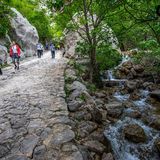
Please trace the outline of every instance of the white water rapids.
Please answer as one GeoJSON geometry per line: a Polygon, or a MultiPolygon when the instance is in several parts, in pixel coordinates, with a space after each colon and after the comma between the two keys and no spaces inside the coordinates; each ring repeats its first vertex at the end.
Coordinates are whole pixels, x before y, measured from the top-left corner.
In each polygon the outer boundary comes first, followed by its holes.
{"type": "MultiPolygon", "coordinates": [[[[116,160],[159,160],[159,157],[156,149],[154,144],[155,140],[159,137],[159,132],[151,128],[144,124],[141,120],[135,119],[128,117],[124,117],[113,125],[106,129],[104,133],[111,143],[113,149],[114,155],[116,160]],[[137,144],[130,142],[124,138],[123,128],[129,124],[137,124],[143,128],[147,137],[147,139],[146,143],[139,143],[137,144]]],[[[133,101],[133,103],[138,109],[141,112],[146,111],[144,110],[149,109],[150,105],[148,103],[147,105],[146,99],[148,95],[148,91],[146,91],[142,90],[141,93],[142,98],[138,101],[133,101]]],[[[129,94],[124,95],[120,94],[122,93],[116,92],[114,96],[118,101],[123,102],[127,101],[129,98],[129,94]]],[[[124,112],[131,112],[135,110],[131,108],[127,108],[124,112]]]]}

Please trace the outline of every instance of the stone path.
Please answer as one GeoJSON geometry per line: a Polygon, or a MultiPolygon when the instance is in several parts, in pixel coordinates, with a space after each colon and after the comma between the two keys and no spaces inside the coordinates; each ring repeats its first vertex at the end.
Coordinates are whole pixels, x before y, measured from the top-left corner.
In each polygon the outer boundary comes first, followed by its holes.
{"type": "Polygon", "coordinates": [[[41,59],[34,58],[29,61],[23,62],[20,69],[17,73],[13,74],[13,70],[11,69],[4,71],[4,75],[0,78],[0,159],[5,160],[28,160],[32,159],[37,160],[83,160],[82,156],[78,149],[73,142],[75,135],[70,126],[71,123],[68,117],[68,112],[67,105],[64,98],[65,97],[64,86],[64,69],[66,64],[65,60],[60,58],[60,52],[56,53],[59,55],[54,61],[50,57],[50,53],[46,53],[41,59]]]}

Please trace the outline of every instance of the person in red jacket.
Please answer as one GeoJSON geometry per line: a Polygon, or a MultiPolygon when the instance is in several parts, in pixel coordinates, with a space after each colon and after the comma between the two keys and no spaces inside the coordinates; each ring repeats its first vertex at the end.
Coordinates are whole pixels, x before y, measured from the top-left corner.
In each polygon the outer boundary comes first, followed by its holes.
{"type": "Polygon", "coordinates": [[[19,48],[19,44],[18,46],[13,40],[11,47],[10,48],[10,56],[12,59],[12,61],[15,67],[15,71],[16,69],[19,70],[19,62],[21,51],[20,46],[19,48]]]}

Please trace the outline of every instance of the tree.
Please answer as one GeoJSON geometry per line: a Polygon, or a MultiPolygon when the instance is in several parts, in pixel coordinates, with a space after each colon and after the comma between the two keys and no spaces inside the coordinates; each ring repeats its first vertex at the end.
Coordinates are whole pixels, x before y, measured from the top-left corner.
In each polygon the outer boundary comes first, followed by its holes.
{"type": "Polygon", "coordinates": [[[9,16],[11,15],[11,12],[5,1],[1,0],[0,3],[0,37],[3,37],[9,32],[10,28],[9,16]]]}
{"type": "MultiPolygon", "coordinates": [[[[104,24],[103,22],[107,17],[108,13],[115,10],[120,4],[121,6],[121,1],[100,0],[99,1],[95,0],[83,0],[81,1],[73,1],[67,5],[63,7],[63,13],[62,10],[58,13],[62,16],[67,17],[65,21],[71,21],[73,22],[69,26],[72,30],[76,31],[85,42],[88,46],[88,52],[90,60],[90,81],[99,84],[100,80],[99,72],[96,58],[97,48],[98,43],[101,41],[101,31],[104,24]]],[[[54,3],[53,6],[54,8],[54,3]]]]}
{"type": "Polygon", "coordinates": [[[23,16],[25,16],[32,25],[35,26],[38,32],[40,40],[44,42],[47,39],[52,39],[52,31],[51,33],[52,28],[50,24],[51,24],[51,19],[49,15],[47,15],[46,10],[42,8],[42,10],[39,5],[39,0],[20,0],[22,1],[16,0],[9,0],[7,4],[11,7],[13,7],[17,9],[23,16]]]}

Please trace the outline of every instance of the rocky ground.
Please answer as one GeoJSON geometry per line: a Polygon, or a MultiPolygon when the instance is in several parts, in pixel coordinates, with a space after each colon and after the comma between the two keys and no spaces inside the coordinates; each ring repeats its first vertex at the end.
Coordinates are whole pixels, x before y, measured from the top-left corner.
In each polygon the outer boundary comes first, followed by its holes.
{"type": "MultiPolygon", "coordinates": [[[[159,90],[160,86],[151,81],[147,81],[150,76],[148,73],[147,80],[144,72],[143,74],[144,69],[140,66],[135,67],[134,77],[131,71],[130,75],[132,78],[128,79],[122,76],[121,79],[109,81],[105,81],[103,90],[94,89],[93,84],[88,83],[83,77],[87,70],[85,70],[85,61],[81,59],[70,60],[65,71],[65,88],[67,96],[66,100],[68,105],[69,116],[72,121],[72,128],[75,133],[75,139],[76,143],[87,160],[127,160],[135,159],[146,160],[150,159],[153,160],[159,160],[159,146],[159,108],[160,104],[159,101],[159,90]],[[139,79],[137,73],[141,73],[139,79]]],[[[133,63],[130,68],[134,67],[133,63]]]]}
{"type": "Polygon", "coordinates": [[[75,136],[74,132],[71,130],[70,121],[68,117],[68,113],[67,104],[65,103],[64,80],[64,69],[66,65],[66,59],[60,59],[60,52],[58,52],[55,60],[51,59],[50,53],[46,53],[41,59],[37,59],[36,57],[29,61],[23,62],[20,67],[20,70],[14,73],[12,67],[4,70],[4,74],[0,79],[0,149],[0,159],[5,160],[27,160],[31,159],[38,160],[76,160],[81,160],[82,156],[78,149],[72,142],[75,136]]]}

